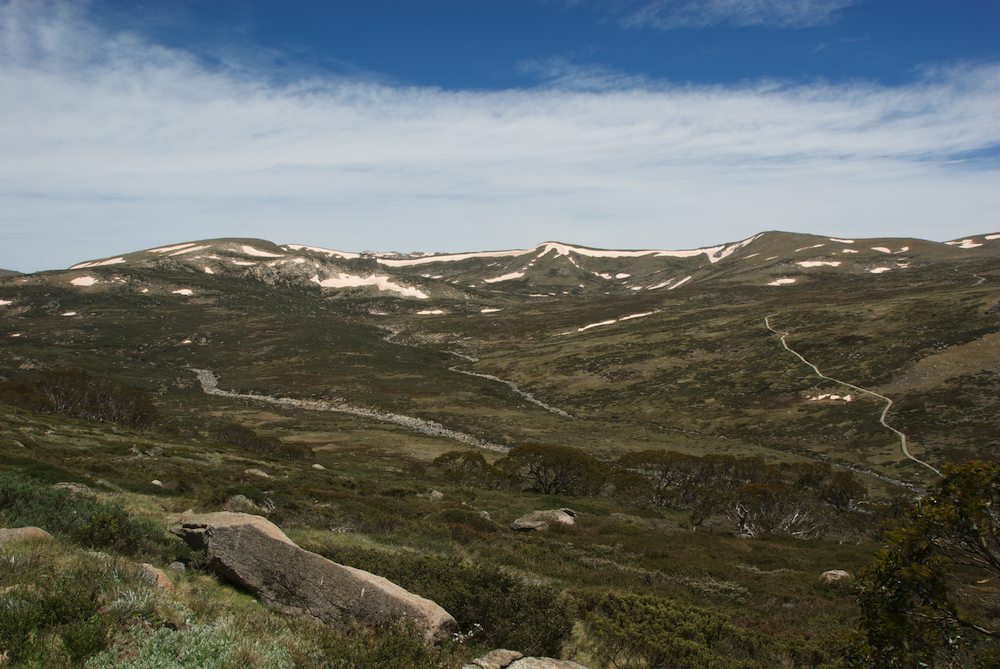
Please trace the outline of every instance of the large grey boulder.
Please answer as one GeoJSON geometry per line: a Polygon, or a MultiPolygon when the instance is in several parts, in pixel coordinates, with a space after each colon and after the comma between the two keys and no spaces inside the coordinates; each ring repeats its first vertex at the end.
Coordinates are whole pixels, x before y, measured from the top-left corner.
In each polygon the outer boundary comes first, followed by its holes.
{"type": "Polygon", "coordinates": [[[53,537],[43,529],[35,527],[23,527],[19,528],[0,528],[0,547],[11,543],[25,541],[30,541],[51,540],[53,537]]]}
{"type": "Polygon", "coordinates": [[[279,528],[260,516],[239,513],[219,512],[215,513],[183,515],[171,530],[194,548],[206,550],[207,565],[224,579],[255,594],[266,603],[282,612],[309,616],[328,625],[337,626],[355,620],[368,623],[395,621],[412,623],[427,642],[443,641],[459,628],[450,614],[434,602],[414,594],[384,578],[361,570],[341,565],[297,546],[279,528]]]}
{"type": "Polygon", "coordinates": [[[544,531],[549,529],[553,525],[557,524],[567,526],[575,525],[575,512],[567,508],[562,509],[544,510],[535,511],[520,517],[511,524],[512,529],[520,531],[544,531]]]}

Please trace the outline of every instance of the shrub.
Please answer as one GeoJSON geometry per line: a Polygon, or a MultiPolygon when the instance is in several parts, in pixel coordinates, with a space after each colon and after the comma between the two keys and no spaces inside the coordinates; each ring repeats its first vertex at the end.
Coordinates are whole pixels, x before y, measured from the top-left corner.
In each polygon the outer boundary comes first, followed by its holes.
{"type": "Polygon", "coordinates": [[[757,645],[747,632],[731,624],[713,612],[648,595],[608,594],[587,617],[585,626],[593,645],[593,652],[603,665],[621,669],[739,669],[763,666],[753,660],[757,645]]]}
{"type": "Polygon", "coordinates": [[[588,495],[599,491],[603,484],[607,474],[607,467],[582,449],[565,446],[524,445],[513,448],[505,457],[497,463],[499,469],[528,490],[544,494],[563,495],[588,495]]]}
{"type": "Polygon", "coordinates": [[[473,640],[491,647],[515,647],[526,654],[555,655],[571,631],[573,621],[566,605],[556,589],[548,585],[530,584],[492,565],[466,563],[451,557],[393,554],[357,548],[338,547],[325,551],[332,559],[385,577],[417,594],[435,601],[455,617],[461,628],[467,632],[475,630],[473,640]]]}
{"type": "Polygon", "coordinates": [[[165,554],[171,545],[180,545],[170,538],[161,526],[149,519],[133,517],[120,505],[83,496],[73,495],[63,490],[55,489],[34,480],[15,473],[1,473],[0,478],[0,522],[8,526],[36,526],[66,537],[73,542],[89,548],[104,549],[129,555],[146,556],[165,554]]]}
{"type": "Polygon", "coordinates": [[[110,422],[137,429],[148,428],[157,418],[157,411],[148,393],[144,391],[113,380],[92,377],[82,370],[49,370],[51,371],[21,373],[10,379],[0,381],[0,402],[22,407],[39,412],[65,415],[97,422],[110,422]]]}
{"type": "Polygon", "coordinates": [[[259,435],[253,429],[234,423],[226,423],[209,428],[209,440],[214,443],[229,445],[261,455],[290,460],[313,459],[313,450],[305,444],[282,442],[279,438],[259,435]]]}

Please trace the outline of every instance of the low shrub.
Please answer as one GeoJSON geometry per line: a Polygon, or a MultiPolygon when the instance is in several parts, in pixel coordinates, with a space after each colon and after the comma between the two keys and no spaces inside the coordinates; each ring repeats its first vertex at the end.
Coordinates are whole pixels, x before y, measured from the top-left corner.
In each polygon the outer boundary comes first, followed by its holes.
{"type": "Polygon", "coordinates": [[[60,414],[96,422],[109,422],[142,430],[157,421],[158,413],[148,392],[110,379],[96,378],[81,370],[63,369],[59,370],[19,372],[0,382],[0,402],[29,409],[37,412],[60,414]]]}
{"type": "Polygon", "coordinates": [[[64,490],[56,489],[20,474],[9,472],[0,474],[0,524],[7,526],[36,526],[65,537],[75,543],[89,548],[102,549],[133,556],[150,556],[163,555],[181,545],[170,537],[160,525],[149,519],[134,517],[119,505],[89,497],[71,494],[64,490]]]}
{"type": "Polygon", "coordinates": [[[436,602],[454,616],[464,632],[471,633],[474,642],[493,648],[502,647],[516,648],[526,654],[556,655],[571,632],[573,619],[568,606],[555,588],[540,584],[531,584],[494,566],[479,563],[471,564],[452,557],[400,554],[350,547],[339,547],[322,551],[331,559],[383,576],[411,591],[436,602]]]}
{"type": "Polygon", "coordinates": [[[233,446],[257,454],[287,460],[295,460],[312,459],[314,454],[311,448],[304,444],[282,442],[279,438],[259,435],[253,429],[234,423],[225,423],[210,428],[208,432],[209,440],[214,443],[233,446]]]}

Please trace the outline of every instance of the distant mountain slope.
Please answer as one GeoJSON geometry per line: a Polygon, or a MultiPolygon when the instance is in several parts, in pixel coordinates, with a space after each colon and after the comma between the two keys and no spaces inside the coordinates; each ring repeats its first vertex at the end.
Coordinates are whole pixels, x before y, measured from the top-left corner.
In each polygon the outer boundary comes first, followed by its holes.
{"type": "Polygon", "coordinates": [[[988,234],[942,243],[913,239],[852,239],[767,231],[734,243],[693,250],[603,250],[551,241],[526,249],[433,255],[358,253],[240,238],[191,241],[96,260],[0,282],[0,369],[80,367],[158,391],[164,407],[180,416],[207,406],[223,414],[256,397],[271,397],[275,421],[303,401],[350,408],[342,417],[311,412],[293,419],[361,439],[428,440],[409,427],[436,424],[484,443],[505,446],[531,442],[579,444],[602,454],[647,448],[760,454],[770,460],[821,459],[920,483],[928,476],[901,457],[898,438],[878,422],[883,403],[819,376],[785,349],[764,318],[824,374],[894,399],[889,422],[907,433],[915,456],[936,466],[967,456],[996,454],[1000,405],[1000,357],[996,350],[1000,320],[1000,235],[988,234]],[[203,396],[193,369],[211,371],[227,395],[203,396]]]}
{"type": "MultiPolygon", "coordinates": [[[[833,273],[863,276],[905,272],[913,267],[1000,256],[1000,234],[987,234],[941,243],[909,238],[852,239],[773,231],[728,244],[690,250],[606,250],[549,241],[526,249],[443,254],[390,254],[349,252],[298,244],[277,245],[264,240],[235,238],[192,241],[76,264],[70,270],[106,273],[143,267],[184,269],[210,276],[237,276],[261,281],[306,286],[334,294],[384,294],[416,300],[477,299],[497,296],[616,295],[669,290],[711,282],[766,286],[801,285],[833,273]]],[[[95,276],[93,285],[108,281],[95,276]]]]}
{"type": "Polygon", "coordinates": [[[0,278],[20,275],[21,273],[16,271],[3,269],[0,269],[0,278]]]}

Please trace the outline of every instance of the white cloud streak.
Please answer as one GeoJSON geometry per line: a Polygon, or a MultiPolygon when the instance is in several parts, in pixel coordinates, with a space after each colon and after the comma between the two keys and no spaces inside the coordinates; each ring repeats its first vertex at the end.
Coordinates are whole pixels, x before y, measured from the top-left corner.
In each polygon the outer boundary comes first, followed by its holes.
{"type": "Polygon", "coordinates": [[[727,25],[739,27],[762,26],[785,28],[803,28],[835,22],[838,11],[858,3],[856,0],[644,0],[641,7],[627,12],[621,21],[628,27],[649,27],[662,30],[669,30],[689,28],[704,28],[715,25],[727,25]]]}
{"type": "Polygon", "coordinates": [[[69,6],[15,1],[0,8],[0,268],[37,269],[174,242],[216,236],[252,236],[345,249],[452,250],[523,247],[548,238],[604,247],[694,247],[741,239],[764,229],[791,229],[850,237],[892,235],[945,239],[999,228],[1000,182],[995,162],[963,161],[960,156],[1000,147],[1000,64],[935,70],[909,86],[756,83],[742,86],[677,86],[611,77],[611,87],[562,85],[502,91],[457,91],[401,87],[339,79],[275,84],[269,77],[203,66],[192,55],[146,43],[135,36],[104,33],[69,6]]]}

